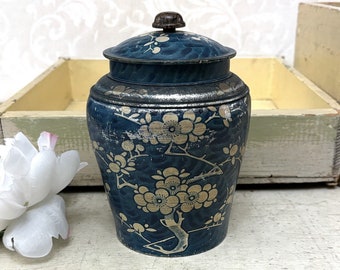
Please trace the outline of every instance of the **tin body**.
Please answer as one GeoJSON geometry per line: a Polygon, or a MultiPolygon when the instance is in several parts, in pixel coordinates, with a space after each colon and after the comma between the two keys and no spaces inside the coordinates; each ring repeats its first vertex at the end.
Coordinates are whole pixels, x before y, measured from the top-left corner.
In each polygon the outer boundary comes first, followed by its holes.
{"type": "Polygon", "coordinates": [[[159,256],[185,256],[200,253],[217,246],[226,237],[231,206],[247,138],[250,115],[250,101],[249,90],[242,80],[229,71],[230,58],[236,54],[231,48],[221,47],[223,52],[211,53],[217,45],[209,39],[192,33],[171,31],[170,33],[158,31],[130,39],[121,45],[106,50],[104,54],[110,61],[110,73],[105,75],[92,87],[87,106],[87,117],[89,132],[115,221],[118,239],[126,246],[141,253],[159,256]],[[209,46],[213,43],[212,49],[206,50],[206,42],[209,46]],[[134,52],[137,48],[146,52],[134,52]],[[197,40],[199,46],[194,45],[197,40]]]}

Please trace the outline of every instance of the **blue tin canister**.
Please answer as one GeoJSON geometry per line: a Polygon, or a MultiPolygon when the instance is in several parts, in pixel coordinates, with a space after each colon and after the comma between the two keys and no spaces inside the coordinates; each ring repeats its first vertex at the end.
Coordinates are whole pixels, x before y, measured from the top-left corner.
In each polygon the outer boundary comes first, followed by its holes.
{"type": "Polygon", "coordinates": [[[185,256],[200,253],[213,248],[223,241],[226,235],[233,197],[245,149],[250,117],[250,101],[249,90],[242,80],[230,71],[230,59],[236,55],[234,50],[204,36],[175,29],[185,25],[182,18],[178,13],[166,12],[157,15],[153,26],[164,29],[130,38],[118,45],[104,51],[104,56],[110,60],[110,72],[102,77],[91,89],[87,105],[87,119],[89,132],[115,222],[118,239],[126,246],[141,253],[159,256],[185,256]]]}

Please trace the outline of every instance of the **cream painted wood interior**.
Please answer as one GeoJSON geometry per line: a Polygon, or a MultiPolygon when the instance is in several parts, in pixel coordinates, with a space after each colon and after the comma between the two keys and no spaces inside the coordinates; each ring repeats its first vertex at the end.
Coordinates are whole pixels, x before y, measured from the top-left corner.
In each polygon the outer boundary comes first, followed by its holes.
{"type": "MultiPolygon", "coordinates": [[[[252,102],[252,109],[254,112],[264,110],[300,110],[323,109],[332,109],[332,103],[331,99],[325,99],[325,95],[322,96],[320,90],[315,87],[305,79],[301,77],[297,71],[291,68],[286,67],[281,61],[275,58],[239,58],[231,60],[231,70],[239,76],[247,83],[251,90],[252,102]]],[[[11,101],[6,111],[68,111],[81,112],[85,113],[85,107],[90,87],[104,74],[108,73],[108,61],[104,60],[81,60],[61,59],[57,64],[49,69],[41,76],[26,87],[14,97],[15,102],[11,101]]]]}

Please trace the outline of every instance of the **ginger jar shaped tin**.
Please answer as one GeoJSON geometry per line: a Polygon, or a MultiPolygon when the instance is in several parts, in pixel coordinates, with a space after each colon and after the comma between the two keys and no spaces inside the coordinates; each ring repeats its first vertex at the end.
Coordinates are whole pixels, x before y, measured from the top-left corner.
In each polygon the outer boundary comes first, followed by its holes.
{"type": "Polygon", "coordinates": [[[242,80],[230,71],[230,59],[236,55],[234,50],[204,36],[175,29],[185,25],[180,14],[172,12],[166,12],[156,15],[153,27],[164,29],[134,37],[104,51],[104,56],[109,59],[110,72],[102,77],[91,89],[87,105],[87,121],[91,140],[115,222],[118,239],[126,246],[141,253],[158,256],[185,256],[200,253],[213,248],[223,241],[226,235],[233,197],[245,148],[250,118],[250,101],[249,90],[242,80]]]}

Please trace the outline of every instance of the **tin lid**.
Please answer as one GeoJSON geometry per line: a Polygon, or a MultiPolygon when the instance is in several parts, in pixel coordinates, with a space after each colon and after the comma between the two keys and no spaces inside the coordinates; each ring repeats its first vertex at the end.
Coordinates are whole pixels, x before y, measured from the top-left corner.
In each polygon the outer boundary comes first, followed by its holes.
{"type": "Polygon", "coordinates": [[[230,71],[230,58],[234,57],[236,53],[232,48],[226,47],[211,39],[200,35],[183,31],[177,31],[176,28],[183,27],[185,24],[180,14],[173,12],[163,12],[156,16],[153,26],[164,30],[152,32],[131,38],[119,44],[104,51],[104,56],[110,60],[110,72],[104,76],[92,87],[91,96],[106,103],[136,106],[157,107],[192,107],[230,102],[245,96],[249,90],[242,80],[230,71]]]}
{"type": "Polygon", "coordinates": [[[161,65],[178,63],[187,64],[213,62],[231,58],[236,55],[236,51],[232,48],[226,47],[215,41],[207,37],[193,33],[182,31],[176,31],[176,28],[184,27],[185,23],[181,15],[175,12],[162,12],[157,15],[152,25],[155,28],[162,28],[164,31],[155,31],[130,38],[121,43],[116,46],[109,48],[104,51],[104,56],[111,60],[128,63],[143,64],[153,64],[157,63],[161,65]]]}

